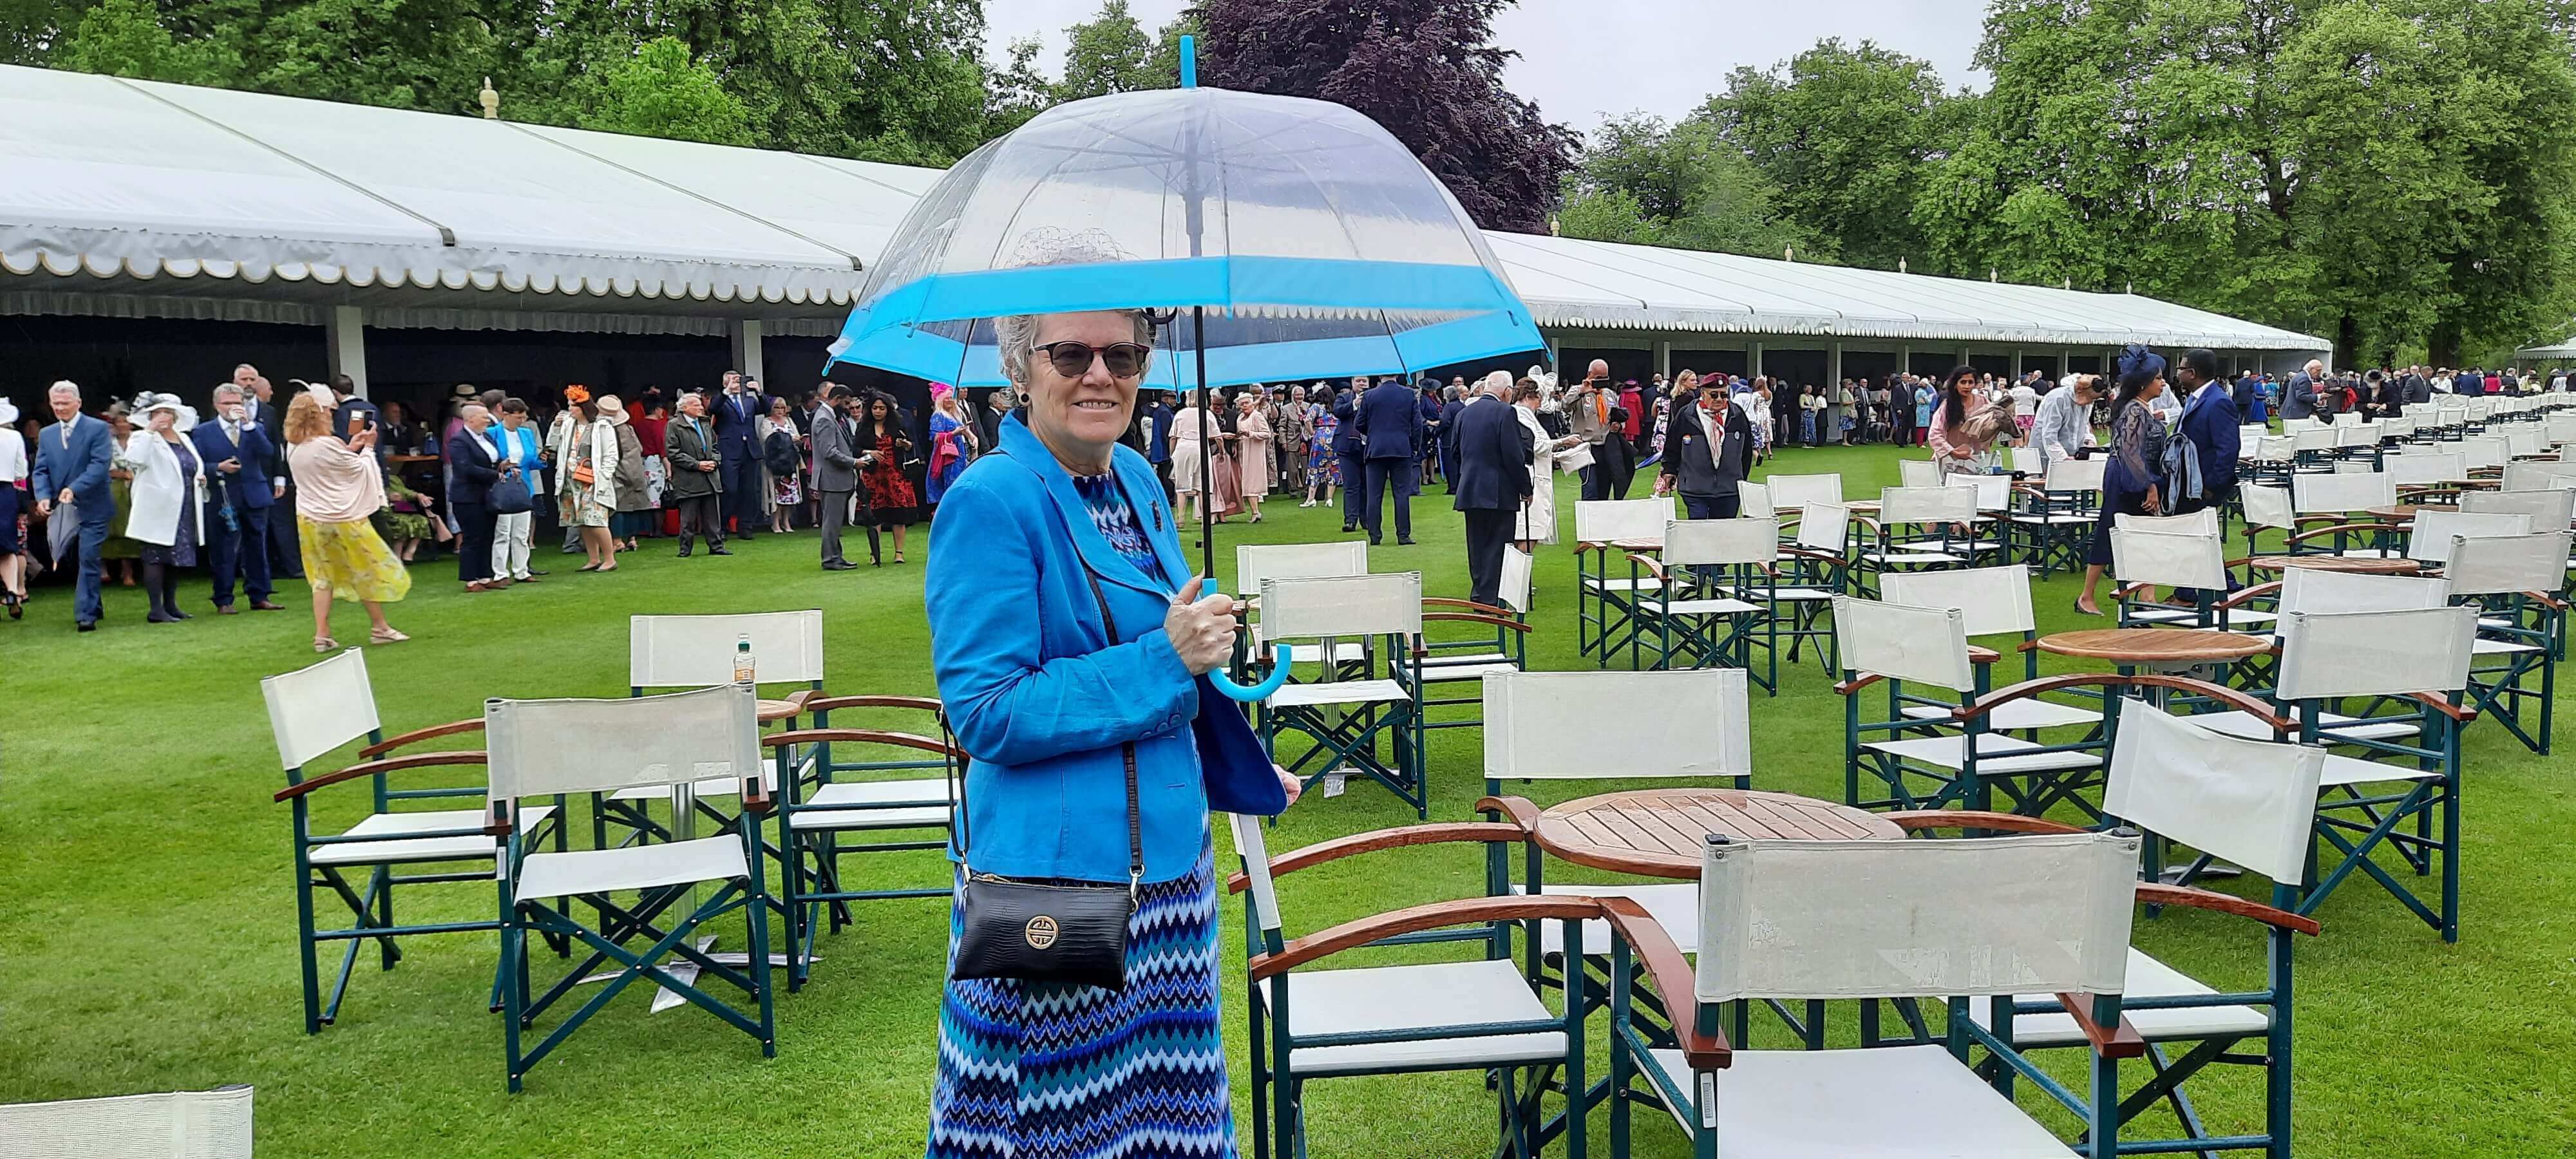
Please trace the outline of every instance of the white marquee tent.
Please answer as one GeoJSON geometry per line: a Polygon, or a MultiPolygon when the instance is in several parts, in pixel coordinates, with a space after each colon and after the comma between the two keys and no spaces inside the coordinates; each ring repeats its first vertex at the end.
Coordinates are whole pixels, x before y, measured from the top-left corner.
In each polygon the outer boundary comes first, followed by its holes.
{"type": "MultiPolygon", "coordinates": [[[[0,314],[202,318],[326,325],[335,366],[364,380],[364,329],[383,326],[718,335],[833,334],[870,262],[936,170],[15,67],[0,67],[0,314]]],[[[2105,350],[2133,340],[2279,358],[2328,349],[2327,341],[2153,299],[1495,232],[1494,246],[1551,341],[1574,347],[1743,346],[1774,346],[1907,348],[1947,352],[2105,350]]]]}

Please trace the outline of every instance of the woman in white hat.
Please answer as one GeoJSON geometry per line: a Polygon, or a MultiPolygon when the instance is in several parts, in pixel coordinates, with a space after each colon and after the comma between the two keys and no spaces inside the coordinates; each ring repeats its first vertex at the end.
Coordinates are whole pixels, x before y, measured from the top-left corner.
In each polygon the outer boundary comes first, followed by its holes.
{"type": "Polygon", "coordinates": [[[14,621],[23,615],[25,550],[21,528],[23,503],[20,489],[29,472],[27,445],[14,428],[20,416],[14,404],[0,397],[0,605],[14,621]]]}
{"type": "Polygon", "coordinates": [[[597,405],[612,427],[616,445],[616,458],[611,505],[610,541],[611,563],[601,570],[616,570],[612,555],[619,550],[632,551],[655,504],[650,497],[640,438],[631,421],[632,417],[615,394],[599,396],[597,405]]]}
{"type": "Polygon", "coordinates": [[[147,394],[137,399],[132,418],[139,428],[127,440],[123,456],[132,465],[133,481],[126,535],[142,544],[143,579],[151,609],[146,621],[163,624],[192,618],[176,606],[174,569],[194,567],[204,535],[206,480],[204,464],[182,432],[182,418],[193,427],[194,415],[171,394],[147,394]]]}

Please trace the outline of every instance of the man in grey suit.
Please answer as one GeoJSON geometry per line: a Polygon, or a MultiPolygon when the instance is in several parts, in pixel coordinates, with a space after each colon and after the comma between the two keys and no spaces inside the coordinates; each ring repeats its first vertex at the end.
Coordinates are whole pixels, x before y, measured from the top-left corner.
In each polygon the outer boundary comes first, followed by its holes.
{"type": "Polygon", "coordinates": [[[2320,360],[2310,360],[2301,371],[2290,378],[2284,393],[2282,418],[2286,420],[2306,419],[2314,416],[2318,408],[2317,380],[2323,376],[2324,366],[2320,360]]]}
{"type": "MultiPolygon", "coordinates": [[[[850,413],[854,396],[847,386],[835,385],[830,388],[828,417],[819,413],[810,433],[813,445],[821,540],[821,569],[828,571],[851,570],[857,566],[844,558],[841,537],[855,493],[860,487],[861,459],[856,449],[855,419],[850,413]]],[[[878,532],[872,523],[867,527],[873,562],[878,556],[878,532]]]]}

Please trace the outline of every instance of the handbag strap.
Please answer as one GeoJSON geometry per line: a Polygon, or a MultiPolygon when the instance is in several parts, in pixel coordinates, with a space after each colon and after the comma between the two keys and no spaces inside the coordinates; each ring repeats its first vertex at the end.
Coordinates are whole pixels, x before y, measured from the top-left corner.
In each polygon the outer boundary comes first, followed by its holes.
{"type": "MultiPolygon", "coordinates": [[[[1141,844],[1141,816],[1136,749],[1133,741],[1121,744],[1130,856],[1130,885],[1131,901],[1139,887],[1144,866],[1144,857],[1141,844]]],[[[1114,616],[1101,588],[1098,576],[1086,565],[1082,570],[1103,619],[1108,638],[1113,645],[1119,641],[1114,616]]],[[[971,849],[971,833],[968,826],[960,824],[957,849],[961,858],[966,857],[971,849]]],[[[957,791],[961,814],[965,811],[966,778],[961,770],[957,791]]],[[[1008,458],[1007,453],[996,450],[993,455],[1008,458]]]]}

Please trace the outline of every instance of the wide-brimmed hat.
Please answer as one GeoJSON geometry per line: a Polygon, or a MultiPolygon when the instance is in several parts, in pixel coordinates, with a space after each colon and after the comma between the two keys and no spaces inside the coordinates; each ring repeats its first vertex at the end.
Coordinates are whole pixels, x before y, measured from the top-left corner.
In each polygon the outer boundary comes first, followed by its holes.
{"type": "Polygon", "coordinates": [[[595,408],[613,424],[624,423],[628,421],[626,410],[618,396],[611,394],[603,394],[592,400],[595,408]]]}

